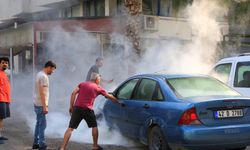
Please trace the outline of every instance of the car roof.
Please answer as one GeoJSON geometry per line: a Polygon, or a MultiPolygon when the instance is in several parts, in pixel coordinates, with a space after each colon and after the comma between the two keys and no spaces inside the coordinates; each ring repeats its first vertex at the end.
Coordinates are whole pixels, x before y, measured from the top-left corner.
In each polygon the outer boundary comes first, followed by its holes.
{"type": "Polygon", "coordinates": [[[241,55],[230,57],[224,58],[220,60],[217,64],[220,63],[227,62],[231,62],[246,61],[250,61],[250,54],[241,54],[241,55]]]}
{"type": "Polygon", "coordinates": [[[133,76],[133,78],[137,77],[142,78],[142,77],[155,78],[159,78],[157,79],[162,78],[160,79],[168,78],[166,79],[174,78],[178,78],[193,77],[209,77],[208,75],[196,74],[161,74],[153,73],[151,74],[141,74],[133,76]]]}

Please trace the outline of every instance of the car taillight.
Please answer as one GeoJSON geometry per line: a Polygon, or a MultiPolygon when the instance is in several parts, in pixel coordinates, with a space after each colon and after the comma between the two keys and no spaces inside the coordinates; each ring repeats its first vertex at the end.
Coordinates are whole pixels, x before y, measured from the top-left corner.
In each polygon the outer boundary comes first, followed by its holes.
{"type": "Polygon", "coordinates": [[[185,111],[182,115],[178,123],[180,125],[198,125],[202,123],[198,120],[198,117],[196,113],[196,110],[193,106],[193,108],[191,108],[185,111]]]}

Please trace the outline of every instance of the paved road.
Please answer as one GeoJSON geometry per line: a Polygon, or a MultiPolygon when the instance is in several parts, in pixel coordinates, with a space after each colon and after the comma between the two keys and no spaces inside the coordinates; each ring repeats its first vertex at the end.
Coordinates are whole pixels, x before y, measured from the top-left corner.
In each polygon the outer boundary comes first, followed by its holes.
{"type": "MultiPolygon", "coordinates": [[[[27,126],[25,121],[21,120],[14,120],[13,118],[9,118],[11,119],[6,120],[6,130],[5,135],[10,139],[4,143],[6,144],[1,144],[0,146],[0,150],[30,150],[31,148],[32,140],[32,136],[27,126]]],[[[142,146],[128,146],[130,147],[122,146],[106,145],[102,145],[102,147],[106,150],[147,150],[147,148],[142,146]]],[[[78,143],[70,141],[69,146],[68,145],[68,150],[91,150],[91,146],[90,144],[78,143]]],[[[47,139],[48,145],[51,149],[52,150],[56,150],[58,146],[62,141],[62,139],[47,139]]],[[[250,147],[248,147],[247,150],[250,150],[250,147]]]]}
{"type": "MultiPolygon", "coordinates": [[[[10,118],[6,120],[5,121],[5,126],[6,128],[5,135],[10,139],[4,143],[6,144],[1,144],[0,146],[0,150],[29,150],[31,149],[32,141],[32,135],[25,121],[21,119],[15,120],[12,118],[22,118],[19,114],[15,114],[15,117],[10,118]]],[[[132,147],[108,145],[101,145],[104,149],[109,150],[146,150],[146,148],[141,146],[132,146],[132,147]]],[[[91,150],[91,145],[89,144],[79,143],[70,141],[68,148],[68,150],[91,150]]],[[[47,140],[47,142],[48,146],[52,149],[51,150],[57,149],[57,147],[61,144],[62,140],[63,139],[53,139],[51,138],[47,140]]]]}

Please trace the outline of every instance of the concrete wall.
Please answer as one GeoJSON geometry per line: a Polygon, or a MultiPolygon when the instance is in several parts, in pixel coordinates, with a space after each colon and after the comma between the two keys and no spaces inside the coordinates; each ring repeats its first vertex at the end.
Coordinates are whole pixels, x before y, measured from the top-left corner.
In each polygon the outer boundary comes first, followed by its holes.
{"type": "MultiPolygon", "coordinates": [[[[188,40],[192,40],[192,36],[193,32],[191,28],[187,19],[178,18],[168,17],[159,17],[155,16],[156,26],[157,26],[157,30],[145,30],[144,28],[144,32],[142,36],[145,38],[154,38],[173,39],[188,40]]],[[[218,23],[221,28],[221,32],[222,34],[219,40],[222,41],[223,39],[223,35],[227,35],[229,32],[229,26],[227,22],[218,22],[218,23]]]]}
{"type": "Polygon", "coordinates": [[[43,5],[45,5],[57,2],[64,1],[62,0],[0,0],[0,20],[10,19],[11,18],[18,14],[23,13],[32,13],[45,10],[50,8],[43,7],[43,5]]]}
{"type": "Polygon", "coordinates": [[[184,40],[190,40],[192,37],[192,33],[191,29],[188,24],[187,20],[174,18],[166,17],[160,17],[159,20],[159,29],[158,34],[160,37],[169,38],[178,38],[184,40]]]}
{"type": "Polygon", "coordinates": [[[32,24],[25,24],[20,26],[19,27],[18,25],[16,29],[12,28],[8,28],[10,29],[0,31],[0,47],[3,48],[7,48],[20,46],[24,47],[26,46],[30,46],[33,42],[33,28],[32,24]]]}

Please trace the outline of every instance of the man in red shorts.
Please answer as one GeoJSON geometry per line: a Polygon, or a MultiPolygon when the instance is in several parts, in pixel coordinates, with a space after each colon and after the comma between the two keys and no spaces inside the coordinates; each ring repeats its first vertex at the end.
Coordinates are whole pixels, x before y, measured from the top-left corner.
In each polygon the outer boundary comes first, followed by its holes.
{"type": "Polygon", "coordinates": [[[99,86],[101,80],[101,76],[100,75],[96,73],[92,73],[91,76],[90,81],[80,83],[74,90],[72,93],[70,102],[70,106],[69,111],[71,115],[69,126],[64,135],[64,139],[63,143],[60,148],[57,149],[60,150],[65,150],[68,142],[74,129],[78,129],[77,128],[83,118],[85,120],[89,128],[92,128],[93,144],[93,150],[98,150],[102,149],[98,144],[98,131],[96,119],[93,109],[93,104],[96,97],[100,94],[116,103],[120,104],[118,100],[112,95],[107,93],[103,88],[99,86]],[[77,99],[76,97],[77,94],[77,99]]]}

